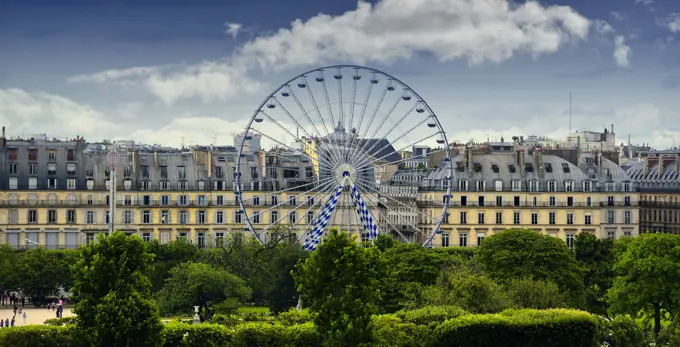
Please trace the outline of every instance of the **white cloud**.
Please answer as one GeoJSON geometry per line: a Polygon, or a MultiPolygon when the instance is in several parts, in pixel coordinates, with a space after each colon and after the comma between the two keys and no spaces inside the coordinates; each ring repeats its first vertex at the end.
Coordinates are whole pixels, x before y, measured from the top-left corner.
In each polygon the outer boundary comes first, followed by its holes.
{"type": "Polygon", "coordinates": [[[130,81],[141,84],[168,104],[183,98],[199,97],[205,100],[229,97],[259,90],[263,85],[250,79],[250,73],[257,70],[276,71],[340,61],[347,63],[388,63],[401,59],[407,59],[420,52],[430,53],[442,61],[465,59],[471,64],[486,62],[500,63],[519,53],[526,53],[535,57],[556,52],[567,43],[585,39],[589,33],[590,21],[569,7],[563,6],[543,6],[533,1],[519,5],[503,0],[383,0],[374,5],[360,2],[355,10],[336,16],[320,14],[306,21],[295,20],[289,28],[281,29],[273,34],[256,38],[244,44],[229,58],[221,62],[205,62],[198,65],[162,73],[152,68],[139,68],[106,71],[95,75],[73,77],[72,81],[104,82],[114,80],[119,82],[130,81]]]}
{"type": "Polygon", "coordinates": [[[669,15],[666,21],[666,25],[669,30],[674,33],[680,33],[680,13],[676,13],[669,15]]]}
{"type": "Polygon", "coordinates": [[[625,19],[625,17],[619,12],[615,11],[611,11],[610,14],[613,18],[620,21],[625,19]]]}
{"type": "Polygon", "coordinates": [[[603,20],[594,20],[594,25],[598,33],[605,34],[614,33],[615,31],[611,25],[607,22],[603,20]]]}
{"type": "Polygon", "coordinates": [[[630,47],[625,43],[625,38],[619,35],[615,37],[614,41],[615,45],[615,49],[613,55],[617,65],[619,68],[628,69],[631,67],[630,60],[631,54],[632,56],[632,51],[630,47]]]}
{"type": "Polygon", "coordinates": [[[226,32],[227,34],[231,35],[233,39],[237,39],[236,38],[242,29],[242,24],[237,23],[233,23],[227,22],[226,24],[225,22],[226,32]]]}
{"type": "Polygon", "coordinates": [[[640,4],[644,6],[650,6],[656,2],[653,0],[635,0],[635,5],[640,4]]]}
{"type": "Polygon", "coordinates": [[[0,89],[0,122],[7,127],[7,134],[13,136],[21,136],[24,131],[26,137],[37,134],[43,133],[56,136],[73,135],[79,134],[87,138],[105,138],[107,133],[119,131],[120,126],[107,120],[101,113],[86,105],[82,105],[63,97],[42,92],[30,93],[20,89],[0,89]]]}

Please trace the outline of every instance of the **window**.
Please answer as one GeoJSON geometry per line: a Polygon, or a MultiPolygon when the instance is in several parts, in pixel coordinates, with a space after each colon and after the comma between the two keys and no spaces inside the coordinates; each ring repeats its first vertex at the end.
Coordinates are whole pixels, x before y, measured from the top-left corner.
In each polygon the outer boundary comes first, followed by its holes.
{"type": "Polygon", "coordinates": [[[185,210],[183,210],[179,212],[179,224],[183,224],[184,225],[188,224],[188,212],[185,210]]]}
{"type": "Polygon", "coordinates": [[[56,189],[57,179],[55,178],[48,178],[47,181],[47,188],[50,189],[56,189]]]}
{"type": "Polygon", "coordinates": [[[615,223],[616,218],[615,217],[615,211],[613,211],[609,210],[611,211],[607,211],[607,222],[608,224],[612,224],[615,223]]]}
{"type": "Polygon", "coordinates": [[[142,165],[140,166],[141,174],[141,178],[146,179],[150,178],[149,177],[149,169],[148,165],[142,165]]]}
{"type": "Polygon", "coordinates": [[[186,179],[186,167],[184,166],[178,166],[178,173],[179,179],[186,179]]]}
{"type": "Polygon", "coordinates": [[[444,247],[449,247],[450,243],[450,233],[442,233],[441,240],[441,246],[444,247]]]}
{"type": "Polygon", "coordinates": [[[224,211],[217,211],[215,216],[215,220],[217,224],[224,224],[225,222],[225,218],[224,211]]]}
{"type": "Polygon", "coordinates": [[[616,238],[615,231],[608,231],[607,233],[607,237],[610,239],[614,239],[616,238]]]}
{"type": "Polygon", "coordinates": [[[297,201],[297,197],[293,195],[289,199],[289,205],[294,206],[298,205],[297,204],[296,199],[297,201]]]}
{"type": "Polygon", "coordinates": [[[546,173],[551,173],[553,172],[552,165],[551,163],[546,163],[545,162],[544,167],[546,173]]]}
{"type": "Polygon", "coordinates": [[[493,164],[492,163],[491,168],[494,173],[499,173],[499,168],[497,164],[493,164]]]}
{"type": "Polygon", "coordinates": [[[178,204],[181,205],[188,205],[188,200],[189,200],[187,195],[180,195],[178,200],[178,204]]]}
{"type": "Polygon", "coordinates": [[[17,164],[15,163],[10,163],[8,169],[8,174],[12,175],[16,175],[17,173],[17,164]]]}
{"type": "Polygon", "coordinates": [[[513,224],[517,225],[520,224],[520,212],[514,212],[513,215],[513,224]]]}
{"type": "Polygon", "coordinates": [[[188,190],[188,185],[187,181],[181,181],[177,184],[179,184],[178,187],[179,190],[188,190]]]}
{"type": "Polygon", "coordinates": [[[479,196],[478,199],[478,206],[485,206],[485,203],[484,196],[479,196]]]}
{"type": "Polygon", "coordinates": [[[561,165],[564,173],[570,173],[570,168],[568,163],[562,163],[561,165]]]}
{"type": "Polygon", "coordinates": [[[460,212],[460,224],[467,224],[467,212],[460,212]]]}
{"type": "Polygon", "coordinates": [[[255,212],[253,215],[253,223],[255,224],[259,224],[261,221],[260,213],[259,212],[255,212]]]}
{"type": "Polygon", "coordinates": [[[592,183],[589,181],[584,181],[583,184],[583,191],[586,192],[590,192],[592,189],[592,183]]]}
{"type": "Polygon", "coordinates": [[[197,224],[206,224],[206,216],[207,212],[202,210],[197,212],[197,224]]]}
{"type": "Polygon", "coordinates": [[[68,178],[70,179],[67,179],[67,189],[71,190],[75,190],[76,188],[76,179],[72,178],[68,178]]]}
{"type": "Polygon", "coordinates": [[[67,161],[75,161],[75,149],[67,149],[67,161]]]}
{"type": "Polygon", "coordinates": [[[478,224],[484,224],[484,212],[478,212],[478,224]]]}
{"type": "Polygon", "coordinates": [[[503,197],[501,196],[496,196],[496,206],[503,206],[503,197]]]}
{"type": "Polygon", "coordinates": [[[630,224],[632,220],[632,215],[631,211],[624,211],[624,223],[626,224],[630,224]]]}
{"type": "Polygon", "coordinates": [[[556,206],[556,197],[552,196],[550,197],[549,198],[549,206],[556,206]]]}
{"type": "MultiPolygon", "coordinates": [[[[467,196],[461,196],[460,199],[460,205],[463,206],[467,206],[467,196]]],[[[446,198],[445,196],[443,202],[446,203],[446,198]]]]}
{"type": "Polygon", "coordinates": [[[572,192],[573,190],[573,186],[574,182],[572,181],[565,181],[564,183],[565,187],[565,191],[568,192],[572,192]]]}
{"type": "Polygon", "coordinates": [[[272,196],[270,197],[271,203],[272,206],[277,206],[278,204],[278,196],[272,196]]]}
{"type": "Polygon", "coordinates": [[[574,234],[572,233],[567,233],[566,236],[566,242],[569,249],[573,249],[574,245],[574,234]]]}
{"type": "Polygon", "coordinates": [[[477,191],[485,191],[485,183],[487,182],[480,180],[479,180],[475,183],[477,183],[477,191]]]}
{"type": "Polygon", "coordinates": [[[614,196],[608,196],[607,199],[607,205],[610,206],[614,206],[614,200],[615,202],[614,196]]]}
{"type": "Polygon", "coordinates": [[[142,223],[145,224],[150,224],[151,222],[152,217],[151,215],[151,211],[147,210],[143,210],[145,211],[142,211],[142,223]]]}
{"type": "Polygon", "coordinates": [[[521,191],[522,189],[522,185],[520,180],[513,180],[511,183],[512,192],[513,191],[521,191]]]}
{"type": "Polygon", "coordinates": [[[465,191],[469,190],[466,188],[468,187],[467,182],[468,184],[467,180],[458,180],[458,187],[459,191],[465,191]]]}
{"type": "Polygon", "coordinates": [[[567,206],[574,206],[574,198],[572,197],[567,197],[567,206]]]}
{"type": "Polygon", "coordinates": [[[538,213],[536,212],[532,212],[531,217],[531,224],[533,225],[537,225],[538,223],[538,213]]]}
{"type": "Polygon", "coordinates": [[[624,205],[627,206],[631,206],[631,197],[629,196],[625,196],[624,199],[624,205]]]}
{"type": "Polygon", "coordinates": [[[57,223],[57,211],[55,210],[48,210],[48,223],[53,224],[53,223],[57,223]]]}
{"type": "Polygon", "coordinates": [[[86,214],[86,224],[95,224],[95,211],[87,211],[86,214]]]}
{"type": "Polygon", "coordinates": [[[234,215],[234,223],[238,224],[242,223],[242,211],[236,211],[234,215]]]}
{"type": "Polygon", "coordinates": [[[142,198],[142,204],[143,206],[147,206],[151,205],[151,196],[149,195],[143,195],[142,198]]]}
{"type": "Polygon", "coordinates": [[[32,163],[30,164],[29,165],[29,175],[37,175],[37,168],[36,164],[32,163]]]}
{"type": "Polygon", "coordinates": [[[467,233],[465,232],[461,232],[459,236],[459,243],[460,247],[466,247],[467,245],[467,233]]]}
{"type": "Polygon", "coordinates": [[[496,224],[503,224],[503,216],[502,212],[496,212],[496,224]]]}
{"type": "Polygon", "coordinates": [[[270,216],[270,223],[276,223],[278,221],[279,217],[279,215],[278,211],[271,211],[270,216]]]}
{"type": "Polygon", "coordinates": [[[512,164],[508,164],[508,169],[510,173],[516,173],[516,167],[512,164]]]}
{"type": "MultiPolygon", "coordinates": [[[[33,224],[38,223],[38,214],[37,210],[29,210],[28,213],[28,223],[33,224]]],[[[15,223],[11,223],[9,224],[13,224],[15,223]]]]}
{"type": "Polygon", "coordinates": [[[19,220],[18,210],[14,209],[8,211],[8,224],[18,224],[19,220]]]}
{"type": "Polygon", "coordinates": [[[56,150],[54,149],[49,149],[48,152],[48,160],[51,161],[55,161],[56,159],[56,150]]]}
{"type": "Polygon", "coordinates": [[[477,243],[478,247],[483,241],[485,237],[485,233],[479,232],[477,232],[477,243]]]}
{"type": "Polygon", "coordinates": [[[163,181],[159,181],[159,190],[168,190],[169,188],[168,181],[165,181],[161,180],[163,181]]]}
{"type": "Polygon", "coordinates": [[[148,242],[152,241],[151,240],[151,233],[149,232],[144,232],[143,231],[142,236],[143,241],[148,242]]]}
{"type": "Polygon", "coordinates": [[[160,223],[163,224],[170,224],[171,222],[171,215],[169,210],[161,210],[160,217],[160,223]]]}
{"type": "Polygon", "coordinates": [[[590,225],[592,224],[592,220],[591,215],[585,215],[584,222],[585,225],[590,225]]]}
{"type": "Polygon", "coordinates": [[[586,205],[587,207],[591,207],[592,205],[592,197],[586,197],[586,205]]]}
{"type": "Polygon", "coordinates": [[[68,210],[67,213],[67,223],[70,224],[75,224],[76,222],[76,211],[74,210],[68,210]]]}
{"type": "Polygon", "coordinates": [[[626,192],[630,192],[631,190],[631,183],[629,182],[624,182],[623,185],[623,191],[626,192]]]}
{"type": "Polygon", "coordinates": [[[86,236],[86,244],[90,244],[95,242],[96,238],[94,233],[87,233],[86,236]]]}
{"type": "Polygon", "coordinates": [[[224,196],[220,195],[219,194],[216,198],[216,205],[218,206],[222,206],[226,203],[224,201],[224,196]]]}
{"type": "Polygon", "coordinates": [[[198,205],[203,206],[209,205],[208,204],[208,197],[205,195],[199,195],[198,198],[198,205]]]}
{"type": "Polygon", "coordinates": [[[252,198],[253,204],[255,206],[259,206],[260,204],[260,197],[258,196],[252,198]]]}
{"type": "Polygon", "coordinates": [[[161,198],[161,205],[170,205],[171,200],[169,195],[162,195],[161,198]]]}
{"type": "Polygon", "coordinates": [[[160,166],[160,178],[163,179],[167,179],[168,177],[167,166],[160,166]]]}
{"type": "Polygon", "coordinates": [[[556,224],[556,213],[554,212],[549,212],[549,224],[554,225],[556,224]]]}
{"type": "Polygon", "coordinates": [[[37,161],[38,153],[37,149],[29,149],[28,152],[28,160],[31,161],[37,161]]]}
{"type": "Polygon", "coordinates": [[[15,190],[18,189],[18,178],[16,177],[9,177],[9,189],[15,190]]]}
{"type": "Polygon", "coordinates": [[[568,212],[566,216],[567,216],[567,224],[570,225],[574,224],[574,217],[573,213],[569,212],[568,212]]]}
{"type": "Polygon", "coordinates": [[[314,198],[312,195],[311,197],[307,197],[307,205],[309,206],[313,206],[314,204],[314,198]]]}
{"type": "Polygon", "coordinates": [[[206,234],[202,232],[199,232],[198,234],[197,232],[196,243],[198,247],[204,247],[206,243],[206,234]]]}
{"type": "Polygon", "coordinates": [[[553,192],[557,191],[556,190],[556,182],[554,181],[549,181],[548,184],[548,191],[553,192]]]}
{"type": "Polygon", "coordinates": [[[529,183],[530,185],[529,190],[532,192],[538,192],[539,190],[540,184],[539,186],[539,181],[535,180],[531,180],[529,183]]]}
{"type": "Polygon", "coordinates": [[[124,211],[123,214],[123,224],[132,224],[133,219],[133,215],[132,211],[124,211]]]}
{"type": "Polygon", "coordinates": [[[307,213],[307,224],[311,224],[313,222],[314,218],[314,213],[310,211],[310,212],[307,213]]]}
{"type": "Polygon", "coordinates": [[[297,213],[298,212],[294,211],[293,212],[289,214],[288,218],[288,222],[291,224],[296,224],[297,222],[297,213]]]}
{"type": "Polygon", "coordinates": [[[520,206],[521,200],[520,196],[514,196],[513,199],[513,205],[516,206],[520,206]]]}
{"type": "Polygon", "coordinates": [[[11,161],[17,161],[18,154],[17,156],[17,153],[19,151],[15,148],[12,148],[8,149],[8,159],[11,161]]]}

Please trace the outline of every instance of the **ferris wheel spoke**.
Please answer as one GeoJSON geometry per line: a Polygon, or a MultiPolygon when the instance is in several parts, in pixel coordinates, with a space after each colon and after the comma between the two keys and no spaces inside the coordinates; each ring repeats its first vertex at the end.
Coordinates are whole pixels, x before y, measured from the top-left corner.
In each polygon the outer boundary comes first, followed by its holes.
{"type": "MultiPolygon", "coordinates": [[[[317,188],[313,188],[313,189],[303,192],[295,196],[290,197],[286,200],[279,203],[278,204],[266,209],[263,211],[261,211],[261,213],[265,213],[270,211],[278,207],[285,205],[286,203],[290,203],[294,199],[296,199],[298,195],[301,196],[305,196],[310,193],[316,190],[317,190],[317,188]]],[[[318,192],[318,193],[314,195],[314,197],[321,193],[323,192],[318,192]]],[[[333,183],[332,182],[327,184],[329,185],[333,183]]]]}
{"type": "MultiPolygon", "coordinates": [[[[316,99],[312,90],[309,86],[309,84],[306,76],[302,76],[303,80],[307,86],[306,90],[307,90],[309,98],[312,102],[314,111],[316,112],[319,119],[323,125],[326,131],[326,136],[329,136],[331,132],[329,131],[324,118],[322,115],[320,110],[320,106],[317,104],[316,99]]],[[[330,126],[331,130],[334,124],[332,123],[331,122],[330,126]]],[[[296,99],[299,104],[301,105],[299,99],[296,99]]]]}
{"type": "Polygon", "coordinates": [[[284,147],[292,151],[300,152],[301,154],[305,156],[313,162],[323,161],[327,164],[331,165],[335,165],[334,164],[327,160],[325,157],[321,156],[316,156],[319,158],[314,158],[305,152],[291,147],[288,145],[278,140],[273,137],[268,135],[257,129],[252,128],[248,130],[250,130],[284,147]]]}
{"type": "MultiPolygon", "coordinates": [[[[287,218],[301,208],[305,204],[307,200],[306,201],[298,205],[286,214],[279,218],[274,222],[270,225],[263,229],[262,232],[268,230],[279,223],[287,218]]],[[[331,182],[324,185],[324,189],[329,188],[334,185],[333,182],[331,182]]],[[[312,196],[312,199],[326,192],[320,191],[312,196]]],[[[263,213],[268,212],[274,208],[271,208],[261,212],[263,213]]],[[[316,203],[316,202],[306,211],[308,212],[316,203]]],[[[284,202],[276,206],[277,207],[286,203],[284,202]]],[[[285,202],[288,202],[292,200],[290,199],[285,202]]],[[[294,223],[293,225],[298,224],[294,223]]]]}
{"type": "MultiPolygon", "coordinates": [[[[350,131],[353,129],[354,125],[354,113],[356,102],[356,97],[357,87],[358,81],[362,78],[359,74],[359,70],[355,69],[353,78],[352,87],[352,96],[350,106],[350,117],[349,126],[347,127],[350,131]]],[[[355,137],[352,137],[352,141],[353,139],[355,137]]],[[[352,148],[351,146],[348,148],[352,148]]]]}
{"type": "MultiPolygon", "coordinates": [[[[418,232],[426,237],[430,236],[418,227],[413,224],[405,218],[400,214],[399,213],[395,213],[396,216],[408,224],[412,227],[418,232]]],[[[362,189],[360,189],[360,191],[364,191],[365,194],[373,196],[377,198],[376,196],[362,189]]],[[[408,208],[411,208],[409,207],[399,202],[399,203],[408,208]]],[[[384,194],[383,197],[385,197],[384,194]]]]}
{"type": "Polygon", "coordinates": [[[376,73],[373,73],[368,86],[368,90],[364,100],[359,122],[358,126],[355,129],[356,136],[353,136],[349,148],[354,148],[355,143],[362,126],[363,120],[366,112],[373,87],[377,82],[376,73]]]}
{"type": "MultiPolygon", "coordinates": [[[[372,161],[374,162],[378,162],[386,158],[394,153],[398,153],[412,146],[422,142],[433,137],[440,132],[436,132],[423,138],[418,141],[414,142],[399,149],[388,153],[381,157],[372,161]]],[[[367,155],[360,163],[357,167],[362,167],[370,164],[372,159],[367,155]]],[[[389,143],[375,152],[379,153],[383,150],[387,148],[392,145],[389,143]]]]}
{"type": "Polygon", "coordinates": [[[339,110],[339,123],[344,124],[345,119],[344,118],[343,99],[342,84],[342,80],[343,76],[340,72],[340,68],[338,68],[337,73],[334,77],[335,78],[337,82],[338,96],[339,104],[338,102],[339,110]]]}
{"type": "MultiPolygon", "coordinates": [[[[250,201],[256,198],[261,197],[266,197],[271,196],[290,191],[297,190],[303,187],[311,185],[316,185],[323,184],[334,181],[334,177],[329,177],[320,180],[304,184],[298,185],[293,187],[280,190],[276,190],[272,192],[265,193],[261,195],[254,197],[243,199],[243,201],[250,201]]],[[[281,181],[278,179],[273,179],[270,181],[279,182],[281,181]]],[[[319,189],[319,187],[315,187],[314,189],[319,189]]]]}
{"type": "MultiPolygon", "coordinates": [[[[276,97],[271,98],[277,103],[284,113],[286,113],[290,119],[294,121],[297,126],[309,137],[314,137],[307,132],[307,131],[297,120],[276,97]]],[[[321,135],[321,134],[313,123],[311,123],[312,127],[313,127],[317,134],[321,135]]],[[[297,142],[300,139],[295,136],[297,142]]]]}
{"type": "MultiPolygon", "coordinates": [[[[388,91],[392,84],[392,83],[391,79],[386,85],[377,104],[374,108],[374,110],[373,114],[370,119],[368,125],[365,130],[363,136],[362,134],[362,139],[366,140],[366,137],[375,117],[377,114],[388,91]]],[[[357,132],[359,131],[358,129],[357,132]]]]}
{"type": "MultiPolygon", "coordinates": [[[[287,86],[288,92],[289,90],[290,95],[293,99],[312,127],[316,130],[318,135],[321,136],[324,135],[320,133],[314,124],[314,123],[302,104],[293,90],[290,86],[287,86]]],[[[323,119],[322,120],[322,125],[326,132],[326,136],[330,134],[323,119]]],[[[304,88],[307,89],[309,92],[309,88],[304,88]]]]}
{"type": "MultiPolygon", "coordinates": [[[[385,113],[383,118],[382,120],[378,125],[378,126],[373,133],[369,138],[375,138],[375,137],[384,124],[389,118],[399,104],[406,93],[406,91],[404,91],[401,96],[395,101],[390,109],[385,113]]],[[[361,148],[359,150],[360,153],[363,152],[369,141],[365,141],[361,148]]],[[[378,112],[374,112],[374,118],[377,113],[378,112]]],[[[368,131],[369,129],[370,128],[365,129],[368,131]]],[[[369,128],[370,126],[372,124],[369,124],[369,128]]]]}
{"type": "MultiPolygon", "coordinates": [[[[408,209],[427,218],[431,217],[415,208],[407,205],[389,196],[384,193],[381,193],[374,189],[368,189],[370,188],[362,187],[367,191],[372,191],[381,196],[379,197],[381,197],[396,203],[403,207],[408,209]]],[[[440,219],[432,217],[435,221],[439,222],[441,220],[440,219]]]]}
{"type": "MultiPolygon", "coordinates": [[[[400,123],[404,121],[404,119],[416,109],[417,104],[415,104],[393,125],[386,134],[379,138],[386,138],[396,128],[397,128],[400,123]]],[[[371,154],[371,150],[375,148],[379,141],[375,141],[370,148],[366,148],[365,143],[359,151],[361,156],[365,155],[367,156],[371,154]]],[[[399,136],[395,138],[401,138],[407,136],[405,135],[416,129],[427,121],[427,118],[418,123],[410,129],[399,136]]],[[[387,114],[385,118],[380,125],[376,130],[372,137],[375,138],[379,129],[383,126],[385,122],[389,117],[387,114]]]]}

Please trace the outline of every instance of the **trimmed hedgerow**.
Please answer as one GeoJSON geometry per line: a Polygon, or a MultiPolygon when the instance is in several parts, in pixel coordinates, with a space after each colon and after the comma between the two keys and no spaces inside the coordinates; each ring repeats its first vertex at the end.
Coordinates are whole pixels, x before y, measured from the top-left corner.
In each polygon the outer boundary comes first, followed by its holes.
{"type": "Polygon", "coordinates": [[[13,327],[0,329],[0,346],[25,347],[50,346],[69,347],[73,346],[71,337],[74,326],[55,326],[33,325],[26,325],[28,326],[13,327]]]}
{"type": "Polygon", "coordinates": [[[428,336],[429,328],[423,325],[419,325],[412,323],[403,322],[399,317],[391,314],[375,316],[372,318],[374,345],[380,347],[419,347],[424,345],[425,340],[428,336]]]}
{"type": "Polygon", "coordinates": [[[45,320],[43,324],[49,326],[62,326],[73,325],[77,324],[77,317],[75,316],[69,316],[71,317],[55,318],[45,320]]]}
{"type": "Polygon", "coordinates": [[[467,312],[461,308],[456,306],[427,306],[419,309],[411,310],[402,310],[394,313],[395,316],[408,323],[412,323],[418,325],[437,325],[447,320],[467,314],[467,312]]]}
{"type": "Polygon", "coordinates": [[[289,326],[311,322],[313,321],[316,315],[308,310],[309,309],[299,310],[294,308],[285,312],[279,313],[277,317],[277,321],[284,325],[289,326]]]}
{"type": "Polygon", "coordinates": [[[448,320],[434,329],[432,346],[480,347],[494,346],[517,347],[523,346],[582,347],[595,346],[598,322],[592,315],[581,311],[561,309],[552,310],[508,310],[498,314],[471,314],[448,320]]]}

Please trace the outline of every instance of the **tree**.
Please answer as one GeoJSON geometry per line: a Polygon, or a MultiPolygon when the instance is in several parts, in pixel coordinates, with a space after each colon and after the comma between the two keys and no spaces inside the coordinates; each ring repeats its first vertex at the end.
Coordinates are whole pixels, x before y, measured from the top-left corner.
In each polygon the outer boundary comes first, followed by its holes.
{"type": "Polygon", "coordinates": [[[303,303],[309,304],[312,312],[316,313],[315,325],[324,339],[324,346],[364,346],[370,344],[372,339],[371,316],[378,312],[378,304],[380,300],[380,280],[383,275],[385,266],[376,247],[365,248],[357,243],[351,235],[331,229],[325,239],[303,264],[299,265],[299,271],[295,273],[295,280],[303,299],[303,303]]]}
{"type": "Polygon", "coordinates": [[[152,292],[158,292],[163,286],[170,270],[181,263],[191,261],[197,257],[198,249],[195,245],[190,243],[185,238],[181,238],[166,244],[162,244],[155,240],[149,244],[149,250],[154,256],[155,261],[153,270],[149,275],[152,285],[152,292]]]}
{"type": "MultiPolygon", "coordinates": [[[[19,263],[19,257],[17,253],[10,245],[4,244],[0,244],[0,294],[4,293],[4,291],[11,291],[19,289],[20,284],[18,276],[21,273],[18,271],[19,263]]],[[[3,294],[2,303],[6,300],[3,294]]]]}
{"type": "Polygon", "coordinates": [[[234,310],[250,297],[251,291],[245,284],[243,280],[224,270],[215,268],[207,264],[201,263],[183,263],[170,270],[169,277],[161,290],[157,295],[158,302],[162,312],[168,314],[192,312],[194,306],[199,306],[199,311],[202,322],[208,320],[212,317],[212,308],[216,305],[234,310]]]}
{"type": "Polygon", "coordinates": [[[110,236],[100,235],[96,242],[81,248],[81,257],[73,267],[74,275],[73,293],[76,300],[74,312],[78,317],[78,328],[74,330],[74,336],[78,345],[83,346],[117,347],[132,346],[149,347],[162,345],[162,327],[157,308],[150,298],[151,284],[146,274],[152,270],[153,255],[148,252],[146,243],[137,235],[127,235],[121,232],[114,232],[110,236]]]}
{"type": "Polygon", "coordinates": [[[69,265],[65,260],[58,256],[61,251],[50,251],[40,247],[26,251],[20,255],[20,264],[17,268],[20,286],[25,295],[32,298],[34,304],[39,305],[43,304],[46,297],[56,295],[59,289],[63,284],[70,283],[70,276],[69,265]]]}
{"type": "Polygon", "coordinates": [[[628,243],[625,251],[617,261],[613,269],[618,276],[614,280],[614,285],[608,292],[608,301],[611,306],[613,313],[622,313],[637,317],[644,315],[653,317],[655,338],[659,334],[661,327],[661,320],[663,316],[673,316],[680,312],[680,282],[677,277],[680,272],[680,235],[660,233],[642,234],[628,243]]]}
{"type": "Polygon", "coordinates": [[[548,280],[558,285],[561,290],[567,293],[569,304],[574,307],[580,307],[585,305],[583,289],[583,270],[572,255],[564,242],[557,238],[526,229],[515,230],[510,229],[486,238],[476,251],[475,259],[491,277],[501,283],[514,279],[530,278],[536,280],[548,280]]]}
{"type": "Polygon", "coordinates": [[[277,313],[286,311],[290,308],[296,306],[299,296],[293,275],[297,265],[306,259],[309,253],[301,248],[297,243],[283,242],[277,245],[275,255],[270,262],[271,266],[272,284],[275,289],[270,291],[265,297],[268,305],[271,311],[277,313]]]}
{"type": "Polygon", "coordinates": [[[586,303],[586,308],[589,312],[603,316],[607,315],[608,306],[606,300],[606,294],[608,290],[613,284],[614,273],[613,270],[615,258],[614,247],[614,241],[610,239],[599,239],[594,235],[590,233],[581,233],[575,237],[574,250],[575,259],[585,268],[584,284],[586,303]]]}
{"type": "Polygon", "coordinates": [[[559,289],[557,285],[552,282],[545,280],[534,280],[527,278],[525,279],[515,279],[511,280],[504,285],[504,289],[509,299],[515,307],[520,308],[539,309],[562,308],[567,307],[565,295],[559,289]]]}
{"type": "Polygon", "coordinates": [[[472,264],[460,263],[449,267],[442,272],[437,281],[436,285],[425,287],[421,295],[421,306],[457,306],[469,312],[476,313],[492,313],[499,312],[510,307],[510,301],[500,285],[484,274],[480,268],[472,264]]]}

